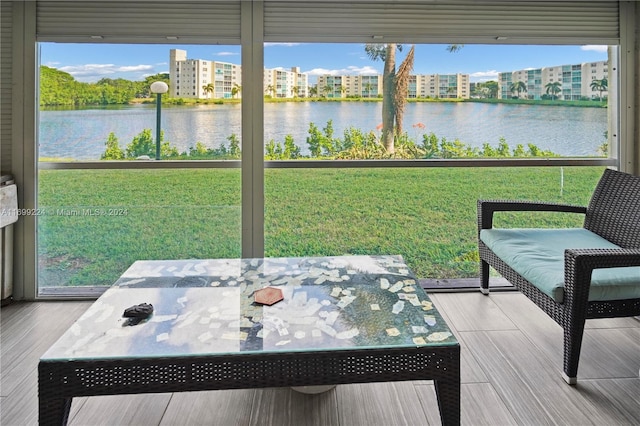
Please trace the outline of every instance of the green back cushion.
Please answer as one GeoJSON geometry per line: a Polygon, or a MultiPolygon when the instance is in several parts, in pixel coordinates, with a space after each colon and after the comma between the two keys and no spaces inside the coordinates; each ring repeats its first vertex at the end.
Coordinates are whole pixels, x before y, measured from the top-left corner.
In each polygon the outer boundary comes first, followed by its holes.
{"type": "MultiPolygon", "coordinates": [[[[571,248],[619,248],[619,247],[594,233],[582,228],[562,229],[494,229],[481,229],[480,238],[491,250],[514,270],[539,289],[559,303],[563,302],[564,294],[564,250],[571,248]]],[[[593,271],[589,297],[590,301],[616,300],[634,298],[640,298],[640,267],[597,269],[593,271]]]]}

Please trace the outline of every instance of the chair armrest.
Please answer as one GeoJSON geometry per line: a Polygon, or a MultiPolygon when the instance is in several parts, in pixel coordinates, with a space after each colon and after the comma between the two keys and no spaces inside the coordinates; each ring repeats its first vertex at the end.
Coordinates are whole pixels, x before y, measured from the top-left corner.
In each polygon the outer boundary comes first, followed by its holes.
{"type": "Polygon", "coordinates": [[[571,301],[586,305],[588,297],[592,274],[594,269],[640,266],[640,248],[629,249],[621,248],[615,249],[569,249],[565,250],[565,301],[571,303],[571,301]]]}
{"type": "Polygon", "coordinates": [[[478,227],[478,233],[483,229],[490,229],[493,225],[493,218],[494,212],[501,211],[529,211],[552,212],[556,212],[577,213],[586,214],[587,208],[583,206],[529,201],[501,200],[477,200],[478,227]]]}

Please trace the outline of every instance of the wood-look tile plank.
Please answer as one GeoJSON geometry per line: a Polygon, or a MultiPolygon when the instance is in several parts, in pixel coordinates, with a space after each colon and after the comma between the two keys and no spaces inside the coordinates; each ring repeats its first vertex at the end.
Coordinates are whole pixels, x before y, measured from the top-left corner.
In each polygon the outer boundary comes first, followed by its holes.
{"type": "MultiPolygon", "coordinates": [[[[639,328],[632,327],[616,328],[602,328],[592,327],[585,329],[578,372],[578,380],[613,377],[621,378],[637,376],[637,367],[640,363],[640,347],[639,328]]],[[[563,333],[562,328],[523,295],[513,295],[505,298],[503,294],[490,296],[500,308],[535,345],[553,360],[559,375],[561,371],[563,360],[563,333]]],[[[597,322],[602,320],[589,320],[587,322],[597,322]]]]}
{"type": "Polygon", "coordinates": [[[4,397],[11,394],[28,374],[35,374],[38,360],[44,353],[73,323],[89,306],[92,302],[40,302],[26,304],[23,317],[12,315],[8,318],[2,317],[2,333],[0,345],[0,359],[2,374],[0,381],[0,391],[4,397]]]}
{"type": "Polygon", "coordinates": [[[0,411],[0,425],[15,425],[26,426],[38,424],[38,399],[37,378],[34,370],[32,371],[6,396],[2,396],[0,411]]]}
{"type": "Polygon", "coordinates": [[[412,382],[376,383],[341,385],[336,388],[339,405],[338,409],[340,425],[352,426],[385,426],[408,425],[426,425],[430,424],[425,414],[417,403],[418,395],[412,382]]]}
{"type": "Polygon", "coordinates": [[[163,394],[147,394],[102,396],[88,397],[79,410],[70,415],[69,426],[127,425],[144,426],[155,426],[159,424],[164,414],[172,394],[167,393],[163,394]]]}
{"type": "MultiPolygon", "coordinates": [[[[518,291],[512,292],[498,292],[492,293],[487,297],[495,298],[494,300],[502,309],[504,305],[499,301],[508,301],[507,303],[514,305],[517,309],[510,309],[515,312],[519,309],[526,309],[528,315],[517,315],[514,317],[509,316],[512,320],[515,318],[527,318],[530,313],[537,310],[541,314],[547,316],[542,310],[524,295],[518,291]]],[[[586,328],[640,328],[640,319],[633,317],[626,317],[624,318],[611,318],[587,320],[586,328]]]]}
{"type": "MultiPolygon", "coordinates": [[[[578,380],[585,379],[610,378],[637,378],[640,365],[640,329],[621,328],[619,329],[593,329],[585,330],[581,352],[578,373],[578,380]]],[[[562,340],[559,344],[562,348],[562,340]]]]}
{"type": "Polygon", "coordinates": [[[596,408],[599,413],[598,419],[593,419],[601,424],[639,425],[640,423],[640,385],[640,379],[636,378],[632,379],[590,380],[585,380],[578,383],[577,390],[596,408]]]}
{"type": "Polygon", "coordinates": [[[461,393],[461,423],[465,425],[472,425],[476,426],[485,425],[489,426],[498,425],[514,425],[518,423],[490,384],[485,384],[469,384],[462,386],[461,393]]]}
{"type": "Polygon", "coordinates": [[[26,352],[33,352],[32,348],[34,344],[41,342],[45,344],[53,343],[91,304],[84,302],[49,302],[47,303],[21,303],[16,306],[24,306],[21,308],[22,315],[6,315],[3,310],[0,321],[2,333],[0,337],[1,341],[0,354],[2,358],[3,367],[7,367],[13,360],[22,358],[26,352]]]}
{"type": "Polygon", "coordinates": [[[493,301],[492,297],[487,297],[483,295],[478,291],[469,293],[439,293],[433,297],[436,308],[440,311],[446,312],[449,320],[448,323],[460,332],[469,331],[492,330],[512,330],[517,329],[515,325],[502,311],[493,301]]]}
{"type": "Polygon", "coordinates": [[[486,371],[491,383],[512,414],[526,424],[540,424],[542,418],[547,420],[543,423],[552,423],[566,425],[585,425],[594,424],[593,419],[598,417],[598,409],[579,393],[574,386],[567,385],[561,377],[555,364],[542,352],[533,345],[521,331],[489,331],[481,332],[467,333],[466,338],[476,357],[481,358],[483,367],[486,371]]]}
{"type": "Polygon", "coordinates": [[[250,425],[254,395],[259,390],[248,389],[249,390],[227,390],[194,392],[174,393],[160,424],[162,426],[206,425],[211,426],[243,426],[250,425]]]}
{"type": "Polygon", "coordinates": [[[262,426],[297,426],[301,425],[310,426],[326,426],[339,425],[337,407],[336,388],[322,393],[312,395],[308,394],[303,394],[288,388],[272,388],[256,390],[254,397],[251,425],[262,426]]]}
{"type": "MultiPolygon", "coordinates": [[[[470,349],[482,367],[492,386],[509,411],[520,423],[525,425],[552,424],[547,418],[544,408],[534,396],[534,391],[523,379],[518,369],[514,367],[489,337],[488,332],[466,332],[464,337],[470,349]]],[[[504,331],[495,333],[506,339],[513,334],[512,343],[517,344],[519,331],[504,331]]]]}
{"type": "MultiPolygon", "coordinates": [[[[466,346],[463,335],[452,325],[454,323],[450,319],[447,311],[439,310],[440,314],[456,337],[461,347],[460,365],[461,383],[485,383],[489,381],[478,363],[466,346]]],[[[440,295],[432,295],[430,296],[433,302],[438,305],[440,301],[440,295]]]]}
{"type": "MultiPolygon", "coordinates": [[[[486,383],[475,383],[471,384],[464,384],[461,388],[461,424],[475,426],[514,425],[518,423],[490,384],[486,383]]],[[[439,414],[433,385],[416,385],[416,389],[418,393],[424,411],[429,418],[429,422],[435,424],[439,424],[439,414]]]]}
{"type": "MultiPolygon", "coordinates": [[[[429,425],[442,425],[435,390],[435,386],[433,385],[433,381],[421,381],[417,382],[413,382],[419,401],[421,408],[427,419],[429,425]]],[[[462,388],[461,393],[462,395],[462,388]]]]}
{"type": "Polygon", "coordinates": [[[585,327],[588,328],[640,328],[640,321],[634,317],[626,317],[624,318],[615,318],[593,319],[587,320],[585,327]]]}
{"type": "Polygon", "coordinates": [[[31,312],[37,308],[38,303],[20,301],[16,301],[1,307],[0,308],[0,321],[4,332],[5,328],[15,324],[21,324],[21,320],[31,312]]]}
{"type": "Polygon", "coordinates": [[[71,422],[71,418],[72,420],[78,413],[82,408],[87,401],[93,397],[76,397],[72,399],[72,402],[69,415],[69,423],[71,422]]]}

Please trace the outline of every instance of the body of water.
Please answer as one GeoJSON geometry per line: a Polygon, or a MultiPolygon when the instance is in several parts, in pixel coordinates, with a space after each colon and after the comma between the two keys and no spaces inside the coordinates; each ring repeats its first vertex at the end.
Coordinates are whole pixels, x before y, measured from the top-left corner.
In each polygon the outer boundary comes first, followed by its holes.
{"type": "MultiPolygon", "coordinates": [[[[598,155],[598,147],[604,142],[607,125],[607,110],[603,108],[588,108],[553,106],[470,103],[408,103],[405,109],[404,128],[410,136],[420,143],[423,134],[432,132],[451,141],[457,139],[476,148],[486,143],[496,147],[500,137],[504,137],[511,148],[532,143],[545,150],[549,150],[564,156],[587,156],[598,155]]],[[[154,104],[85,109],[47,109],[39,112],[39,158],[63,158],[79,160],[98,160],[105,149],[105,143],[111,131],[117,136],[121,148],[125,149],[135,136],[145,129],[151,129],[155,138],[156,115],[154,104]]],[[[265,141],[273,140],[283,143],[286,135],[290,134],[304,154],[308,154],[307,137],[310,122],[314,122],[319,129],[324,128],[329,120],[333,120],[334,136],[341,138],[344,130],[352,126],[362,130],[380,132],[375,128],[381,124],[381,102],[291,102],[291,103],[265,103],[265,141]]],[[[232,133],[241,136],[241,107],[237,104],[162,107],[162,126],[165,140],[182,152],[200,142],[208,147],[229,146],[228,138],[232,133]]]]}

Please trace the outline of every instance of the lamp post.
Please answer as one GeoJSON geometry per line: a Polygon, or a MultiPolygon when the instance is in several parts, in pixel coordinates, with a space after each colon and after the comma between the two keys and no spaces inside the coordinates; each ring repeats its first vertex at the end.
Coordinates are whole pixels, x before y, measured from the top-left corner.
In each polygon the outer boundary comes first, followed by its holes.
{"type": "Polygon", "coordinates": [[[160,161],[160,147],[161,125],[161,104],[162,94],[168,92],[168,85],[161,81],[157,81],[152,83],[150,87],[151,92],[156,94],[156,108],[157,112],[156,117],[156,154],[155,159],[160,161]]]}

